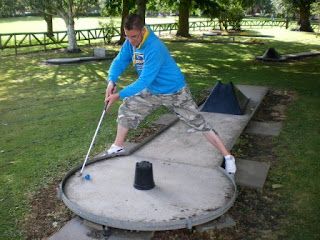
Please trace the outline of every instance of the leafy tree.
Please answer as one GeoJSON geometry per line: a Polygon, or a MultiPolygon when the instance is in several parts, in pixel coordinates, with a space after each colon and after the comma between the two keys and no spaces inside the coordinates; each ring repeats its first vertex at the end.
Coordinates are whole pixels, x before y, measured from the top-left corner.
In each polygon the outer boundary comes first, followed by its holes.
{"type": "Polygon", "coordinates": [[[33,9],[37,11],[38,13],[42,15],[42,16],[46,22],[47,26],[47,34],[49,37],[53,37],[53,27],[52,19],[53,15],[49,13],[53,13],[55,11],[50,7],[52,6],[46,6],[48,5],[44,4],[44,1],[40,0],[22,0],[22,1],[33,9]]]}
{"type": "Polygon", "coordinates": [[[140,17],[143,19],[144,23],[145,21],[146,5],[148,1],[149,0],[137,0],[137,14],[141,16],[140,17]]]}
{"type": "Polygon", "coordinates": [[[223,29],[227,29],[231,25],[233,29],[240,30],[240,23],[244,16],[244,8],[249,7],[250,4],[253,4],[253,1],[249,0],[205,0],[201,1],[199,0],[198,3],[199,8],[203,10],[203,14],[212,18],[219,18],[220,28],[223,29]]]}
{"type": "Polygon", "coordinates": [[[188,37],[190,36],[189,31],[189,14],[191,3],[192,0],[180,0],[179,9],[179,22],[178,27],[177,36],[188,37]]]}
{"type": "Polygon", "coordinates": [[[244,13],[244,9],[239,5],[241,4],[231,4],[227,9],[227,15],[228,23],[232,28],[232,29],[236,30],[240,30],[241,28],[241,22],[245,15],[244,13]]]}
{"type": "Polygon", "coordinates": [[[79,14],[83,13],[88,9],[96,4],[98,0],[44,0],[40,1],[36,0],[29,0],[30,6],[36,10],[45,14],[50,15],[61,17],[65,22],[67,28],[68,38],[68,45],[67,50],[70,52],[76,52],[80,51],[80,50],[77,44],[75,32],[75,24],[74,20],[79,14]]]}
{"type": "Polygon", "coordinates": [[[299,21],[300,25],[300,29],[298,30],[303,31],[312,32],[313,30],[310,23],[311,9],[311,4],[317,0],[294,0],[294,6],[298,6],[299,10],[300,17],[299,21]]]}
{"type": "Polygon", "coordinates": [[[136,13],[140,15],[145,23],[146,6],[148,2],[148,0],[102,0],[103,10],[102,15],[107,16],[105,15],[117,16],[121,15],[122,19],[121,24],[121,34],[120,39],[118,43],[121,44],[124,42],[125,38],[124,35],[125,37],[123,26],[124,19],[128,16],[130,12],[136,11],[136,13]]]}
{"type": "Polygon", "coordinates": [[[254,0],[252,5],[250,6],[258,6],[260,10],[264,12],[265,13],[271,13],[272,11],[272,4],[271,0],[254,0]]]}
{"type": "Polygon", "coordinates": [[[311,4],[311,13],[317,15],[319,15],[319,19],[320,17],[320,0],[317,0],[311,4]]]}
{"type": "Polygon", "coordinates": [[[148,1],[147,4],[147,10],[150,11],[166,11],[177,10],[179,6],[179,1],[177,0],[155,0],[151,1],[148,1]]]}
{"type": "Polygon", "coordinates": [[[319,0],[282,0],[283,3],[288,6],[292,6],[293,9],[297,9],[299,12],[299,17],[300,15],[299,22],[300,27],[299,30],[301,31],[312,32],[313,30],[310,23],[311,7],[312,4],[318,1],[319,0]]]}
{"type": "Polygon", "coordinates": [[[135,4],[135,0],[102,0],[102,4],[101,6],[102,10],[101,14],[103,15],[101,16],[109,16],[107,15],[114,16],[120,16],[121,14],[122,21],[121,19],[121,23],[120,32],[121,30],[120,39],[118,43],[118,44],[122,44],[125,40],[125,37],[123,25],[124,19],[129,15],[130,11],[134,10],[135,4]]]}
{"type": "Polygon", "coordinates": [[[13,15],[14,3],[12,1],[6,0],[0,0],[0,17],[6,17],[11,16],[13,15]]]}
{"type": "MultiPolygon", "coordinates": [[[[320,1],[318,0],[317,1],[311,4],[311,13],[317,15],[318,15],[319,21],[320,19],[320,1]]],[[[318,27],[317,37],[318,36],[320,29],[320,24],[318,27]]]]}
{"type": "Polygon", "coordinates": [[[283,0],[272,0],[272,2],[273,10],[274,10],[276,14],[284,15],[288,15],[290,12],[294,12],[295,11],[292,5],[288,1],[284,2],[283,0]]]}
{"type": "Polygon", "coordinates": [[[110,21],[108,23],[100,22],[99,23],[100,27],[101,27],[105,29],[105,36],[109,44],[110,43],[111,43],[112,38],[114,37],[116,33],[120,33],[117,30],[116,24],[114,20],[110,17],[110,21]]]}
{"type": "Polygon", "coordinates": [[[202,10],[202,14],[205,16],[212,18],[210,19],[218,18],[219,16],[220,10],[221,12],[221,8],[220,6],[216,0],[196,0],[196,7],[202,10]]]}
{"type": "Polygon", "coordinates": [[[20,16],[25,14],[26,9],[25,4],[20,0],[13,1],[11,0],[0,0],[0,17],[10,17],[18,15],[20,16]]]}
{"type": "Polygon", "coordinates": [[[283,16],[285,16],[286,20],[286,29],[288,29],[289,25],[289,15],[292,14],[294,20],[295,18],[295,16],[296,10],[291,3],[287,2],[285,2],[282,0],[272,0],[273,11],[277,14],[279,14],[283,16]]]}
{"type": "Polygon", "coordinates": [[[120,26],[121,35],[120,37],[119,44],[122,44],[125,40],[124,23],[125,18],[129,15],[130,9],[132,9],[134,6],[134,0],[123,0],[123,2],[122,6],[123,6],[122,10],[121,27],[120,26]]]}

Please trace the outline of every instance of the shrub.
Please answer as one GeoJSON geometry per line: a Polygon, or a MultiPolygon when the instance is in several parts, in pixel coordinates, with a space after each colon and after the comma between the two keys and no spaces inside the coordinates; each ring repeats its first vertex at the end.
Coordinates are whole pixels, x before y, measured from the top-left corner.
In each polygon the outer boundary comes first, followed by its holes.
{"type": "Polygon", "coordinates": [[[240,30],[241,26],[240,24],[245,15],[244,11],[240,5],[231,3],[230,5],[224,5],[223,10],[220,11],[219,20],[221,30],[223,25],[226,31],[229,26],[230,26],[235,30],[240,30]]]}
{"type": "Polygon", "coordinates": [[[115,34],[119,32],[117,32],[116,24],[114,20],[110,18],[110,21],[106,23],[107,22],[103,22],[99,21],[99,26],[105,29],[105,36],[107,40],[108,43],[110,43],[112,39],[115,35],[115,34]]]}
{"type": "Polygon", "coordinates": [[[228,11],[228,22],[232,29],[236,30],[240,30],[241,26],[241,24],[240,24],[245,15],[243,10],[241,6],[237,5],[231,5],[228,11]]]}

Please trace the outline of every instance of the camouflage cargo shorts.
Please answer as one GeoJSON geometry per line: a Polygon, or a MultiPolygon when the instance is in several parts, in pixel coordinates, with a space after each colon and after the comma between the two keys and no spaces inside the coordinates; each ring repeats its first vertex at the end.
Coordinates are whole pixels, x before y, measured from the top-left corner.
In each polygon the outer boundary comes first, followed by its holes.
{"type": "Polygon", "coordinates": [[[197,108],[197,106],[192,99],[190,91],[187,85],[176,92],[169,94],[153,94],[145,90],[133,96],[124,98],[123,102],[119,109],[117,123],[128,128],[137,128],[139,124],[142,119],[153,111],[159,106],[164,105],[176,114],[179,118],[196,131],[205,132],[209,131],[212,129],[211,125],[207,122],[197,108]]]}

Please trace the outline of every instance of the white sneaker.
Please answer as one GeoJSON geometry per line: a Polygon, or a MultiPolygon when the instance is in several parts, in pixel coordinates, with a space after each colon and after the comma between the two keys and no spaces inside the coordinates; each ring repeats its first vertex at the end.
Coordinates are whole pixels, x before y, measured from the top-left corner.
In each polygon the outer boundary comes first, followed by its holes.
{"type": "Polygon", "coordinates": [[[109,148],[107,152],[108,152],[108,154],[120,153],[125,152],[124,148],[122,147],[120,147],[114,144],[112,144],[110,148],[109,148]]]}
{"type": "Polygon", "coordinates": [[[234,156],[230,155],[228,155],[224,157],[225,161],[225,170],[230,174],[235,174],[236,171],[236,167],[235,160],[234,156]]]}

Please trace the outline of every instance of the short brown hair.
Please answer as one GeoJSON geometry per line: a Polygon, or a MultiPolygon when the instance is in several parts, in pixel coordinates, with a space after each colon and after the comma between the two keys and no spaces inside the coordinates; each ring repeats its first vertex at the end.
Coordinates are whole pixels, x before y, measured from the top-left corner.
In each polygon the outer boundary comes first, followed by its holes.
{"type": "Polygon", "coordinates": [[[140,30],[144,27],[144,24],[142,18],[137,14],[132,14],[128,16],[127,16],[124,21],[124,28],[127,30],[131,30],[135,29],[140,30]]]}

